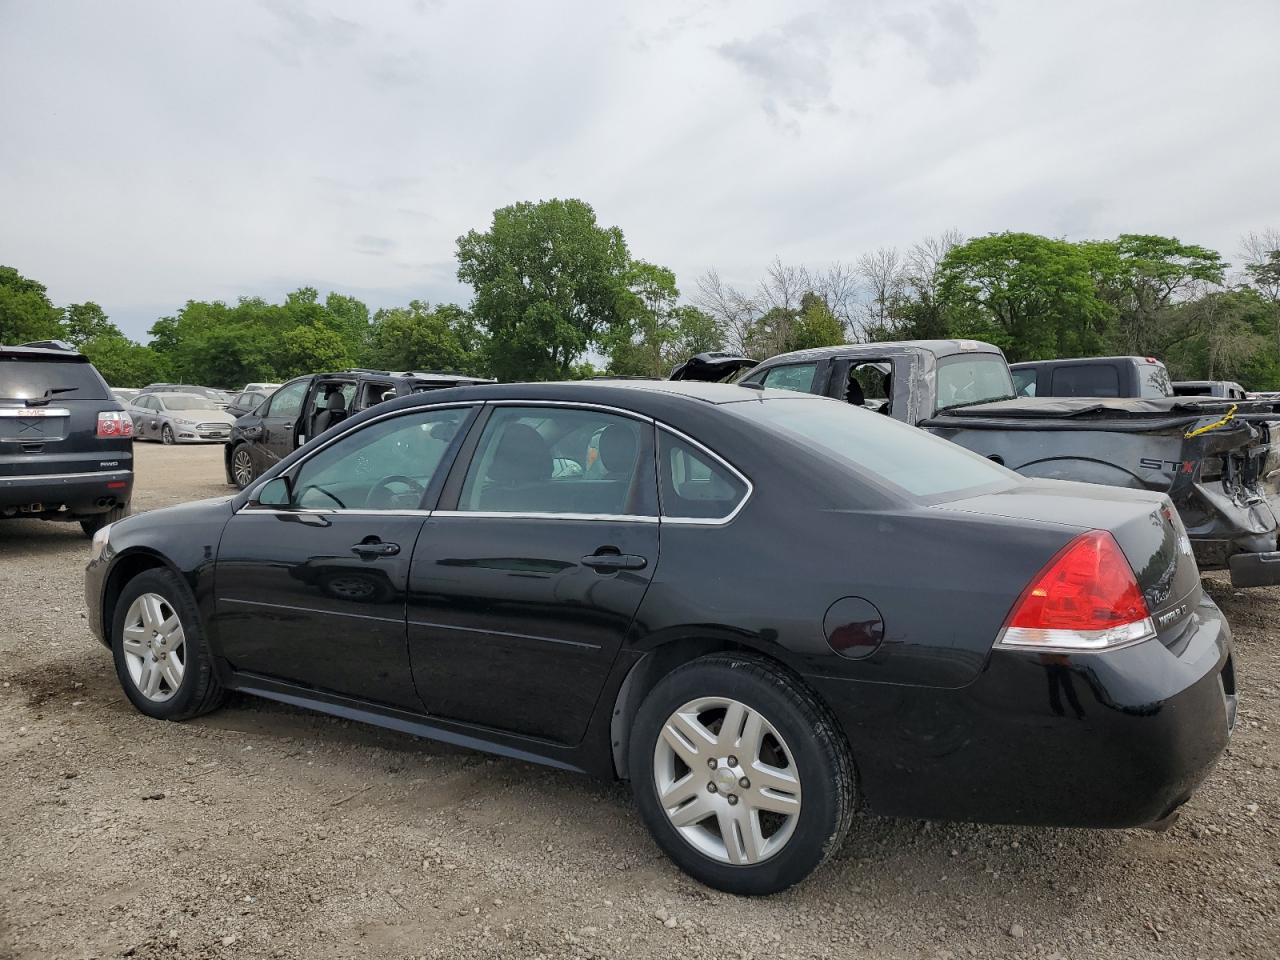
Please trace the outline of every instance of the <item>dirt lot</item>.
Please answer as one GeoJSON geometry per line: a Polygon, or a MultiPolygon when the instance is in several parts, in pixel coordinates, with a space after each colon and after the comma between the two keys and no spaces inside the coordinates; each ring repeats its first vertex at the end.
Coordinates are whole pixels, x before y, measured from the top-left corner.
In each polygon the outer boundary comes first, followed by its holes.
{"type": "MultiPolygon", "coordinates": [[[[1280,754],[1272,740],[1280,720],[1280,590],[1235,593],[1218,581],[1210,585],[1236,629],[1243,714],[1229,753],[1170,833],[1018,829],[859,818],[840,858],[799,888],[768,900],[746,901],[708,890],[683,877],[661,855],[633,815],[627,788],[506,760],[493,759],[264,702],[239,699],[213,715],[182,725],[151,721],[134,712],[117,685],[109,655],[88,634],[81,596],[87,542],[73,526],[15,520],[0,530],[0,957],[653,957],[1115,958],[1280,956],[1280,754]]],[[[139,443],[137,510],[223,493],[219,448],[166,448],[139,443]]]]}

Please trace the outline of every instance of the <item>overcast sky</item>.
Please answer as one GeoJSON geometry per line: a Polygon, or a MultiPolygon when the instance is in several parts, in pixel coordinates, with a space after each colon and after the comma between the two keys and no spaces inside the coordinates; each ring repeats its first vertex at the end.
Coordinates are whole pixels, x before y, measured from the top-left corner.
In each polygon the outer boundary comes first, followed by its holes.
{"type": "Polygon", "coordinates": [[[647,2],[229,2],[0,0],[0,260],[45,283],[55,304],[94,299],[133,337],[189,299],[273,298],[304,284],[356,294],[375,307],[420,299],[467,301],[452,260],[456,236],[487,225],[495,207],[522,200],[577,196],[593,204],[602,223],[620,225],[635,256],[672,267],[686,295],[709,266],[736,283],[752,284],[773,257],[815,266],[955,227],[970,236],[1012,228],[1083,240],[1136,231],[1171,234],[1235,255],[1242,232],[1280,225],[1280,2],[847,0],[833,3],[647,2]]]}

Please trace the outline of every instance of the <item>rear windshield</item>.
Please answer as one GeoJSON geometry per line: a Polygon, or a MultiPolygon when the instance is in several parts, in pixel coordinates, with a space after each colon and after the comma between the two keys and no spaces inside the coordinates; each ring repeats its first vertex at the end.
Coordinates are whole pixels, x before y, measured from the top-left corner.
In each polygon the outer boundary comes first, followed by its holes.
{"type": "Polygon", "coordinates": [[[961,354],[945,357],[938,361],[936,374],[939,411],[997,400],[1014,399],[1014,387],[1008,366],[1002,355],[986,354],[961,354]]]}
{"type": "Polygon", "coordinates": [[[0,399],[23,400],[48,397],[52,400],[90,399],[95,400],[110,399],[105,385],[89,362],[61,360],[23,360],[0,357],[0,399]]]}
{"type": "Polygon", "coordinates": [[[955,444],[881,414],[822,398],[773,399],[750,407],[757,420],[769,428],[789,434],[809,447],[885,484],[909,498],[936,500],[974,488],[1012,485],[1018,475],[955,444]]]}
{"type": "Polygon", "coordinates": [[[1060,367],[1053,371],[1052,386],[1052,395],[1058,397],[1081,397],[1114,398],[1121,396],[1119,372],[1115,364],[1084,364],[1060,367]]]}

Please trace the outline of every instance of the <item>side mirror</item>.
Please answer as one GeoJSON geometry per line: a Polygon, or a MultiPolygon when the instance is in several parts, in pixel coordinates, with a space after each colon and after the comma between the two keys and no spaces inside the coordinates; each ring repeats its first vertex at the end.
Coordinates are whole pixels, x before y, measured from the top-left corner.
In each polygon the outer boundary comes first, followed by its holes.
{"type": "Polygon", "coordinates": [[[289,506],[292,501],[292,484],[290,478],[282,475],[271,479],[258,491],[257,504],[265,506],[289,506]]]}

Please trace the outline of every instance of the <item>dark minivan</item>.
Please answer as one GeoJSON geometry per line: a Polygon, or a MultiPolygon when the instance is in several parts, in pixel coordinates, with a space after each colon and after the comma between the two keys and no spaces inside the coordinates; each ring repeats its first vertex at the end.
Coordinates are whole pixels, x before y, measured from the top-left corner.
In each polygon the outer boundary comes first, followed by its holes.
{"type": "Polygon", "coordinates": [[[132,485],[132,421],[90,361],[62,341],[42,341],[15,347],[0,346],[0,518],[28,517],[79,522],[87,535],[128,514],[132,485]]]}

